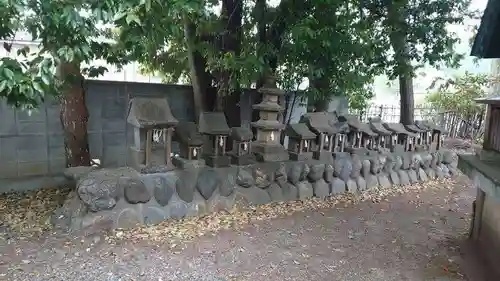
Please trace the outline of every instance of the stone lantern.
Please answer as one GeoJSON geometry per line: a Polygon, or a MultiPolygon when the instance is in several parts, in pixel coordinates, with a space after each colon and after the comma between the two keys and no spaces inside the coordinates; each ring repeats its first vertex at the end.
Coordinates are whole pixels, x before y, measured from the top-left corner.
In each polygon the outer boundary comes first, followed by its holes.
{"type": "Polygon", "coordinates": [[[375,139],[374,148],[389,148],[389,146],[391,142],[391,132],[385,128],[382,124],[381,120],[378,118],[374,118],[369,120],[369,125],[372,131],[378,134],[378,135],[375,139]]]}
{"type": "Polygon", "coordinates": [[[233,141],[233,150],[231,154],[232,163],[236,165],[249,165],[255,162],[254,156],[252,153],[251,144],[252,138],[253,140],[253,135],[252,131],[248,128],[242,127],[231,128],[231,138],[233,141]]]}
{"type": "Polygon", "coordinates": [[[336,132],[335,128],[330,125],[331,114],[324,112],[313,112],[305,114],[301,118],[301,123],[305,123],[312,132],[316,134],[316,139],[313,150],[313,158],[317,160],[321,160],[332,161],[332,154],[334,148],[335,142],[334,136],[336,132]]]}
{"type": "Polygon", "coordinates": [[[204,148],[205,160],[206,165],[213,167],[226,167],[230,166],[230,157],[226,153],[226,144],[230,131],[225,116],[223,112],[201,112],[199,118],[199,132],[208,137],[208,142],[204,148]]]}
{"type": "Polygon", "coordinates": [[[277,88],[276,81],[272,75],[267,75],[264,86],[257,91],[262,94],[262,102],[258,104],[252,105],[253,109],[258,110],[260,118],[258,121],[250,123],[252,127],[256,128],[256,139],[253,143],[253,151],[257,157],[257,160],[263,162],[275,162],[288,160],[288,154],[285,149],[280,143],[280,133],[284,126],[285,125],[278,121],[278,116],[284,110],[278,103],[278,97],[285,94],[285,92],[277,88]]]}
{"type": "Polygon", "coordinates": [[[159,98],[137,97],[130,100],[127,122],[133,126],[134,134],[134,145],[130,148],[131,152],[131,165],[140,170],[154,166],[163,166],[162,170],[174,169],[171,161],[172,143],[172,136],[174,131],[174,127],[177,125],[178,121],[171,113],[170,107],[166,98],[159,98]],[[163,163],[153,163],[153,153],[152,149],[153,141],[153,130],[162,130],[165,137],[164,148],[164,159],[163,163]]]}
{"type": "Polygon", "coordinates": [[[390,148],[393,153],[397,145],[402,145],[404,150],[407,151],[411,151],[412,143],[412,137],[413,137],[417,136],[415,134],[407,131],[404,126],[400,123],[383,123],[384,128],[391,132],[391,141],[390,148]]]}
{"type": "Polygon", "coordinates": [[[308,160],[312,159],[313,154],[311,149],[312,141],[316,139],[316,134],[309,130],[309,129],[305,123],[297,123],[295,124],[289,124],[286,129],[286,134],[289,138],[288,143],[288,152],[291,160],[299,161],[308,160]]]}
{"type": "MultiPolygon", "coordinates": [[[[179,143],[180,151],[179,155],[182,160],[187,161],[200,161],[202,156],[202,151],[203,139],[201,134],[197,131],[197,126],[194,122],[180,121],[175,132],[176,139],[179,143]]],[[[181,160],[174,157],[174,162],[177,166],[184,167],[184,164],[177,164],[181,160]]]]}

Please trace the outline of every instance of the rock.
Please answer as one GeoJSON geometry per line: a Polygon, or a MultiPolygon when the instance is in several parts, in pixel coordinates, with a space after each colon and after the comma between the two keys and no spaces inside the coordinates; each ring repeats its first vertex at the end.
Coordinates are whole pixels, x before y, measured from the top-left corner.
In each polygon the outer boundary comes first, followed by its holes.
{"type": "Polygon", "coordinates": [[[280,202],[284,201],[284,197],[281,189],[276,183],[272,183],[269,187],[269,188],[266,189],[269,194],[270,198],[272,202],[280,202]]]}
{"type": "Polygon", "coordinates": [[[351,179],[349,179],[346,183],[346,188],[348,192],[353,193],[357,192],[357,187],[356,182],[351,179]]]}
{"type": "Polygon", "coordinates": [[[298,188],[292,184],[288,183],[285,184],[287,185],[282,186],[282,191],[284,200],[286,201],[290,201],[299,199],[298,188]]]}
{"type": "Polygon", "coordinates": [[[378,186],[379,184],[377,177],[377,175],[371,174],[365,179],[366,183],[366,189],[369,190],[378,186]]]}
{"type": "Polygon", "coordinates": [[[339,174],[339,178],[346,182],[351,179],[350,177],[352,169],[352,164],[350,160],[346,159],[341,159],[341,160],[343,164],[341,170],[339,174]]]}
{"type": "Polygon", "coordinates": [[[255,185],[259,188],[264,189],[269,187],[272,181],[271,178],[271,176],[262,169],[258,167],[255,167],[254,171],[255,185]]]}
{"type": "Polygon", "coordinates": [[[381,163],[379,157],[372,157],[372,158],[368,160],[370,160],[370,167],[371,165],[370,171],[372,174],[377,175],[381,170],[381,163]]]}
{"type": "Polygon", "coordinates": [[[395,164],[395,160],[393,156],[389,154],[390,155],[387,155],[385,159],[385,163],[382,169],[382,171],[388,175],[390,175],[391,172],[393,172],[395,164]]]}
{"type": "Polygon", "coordinates": [[[308,175],[309,180],[313,182],[317,181],[323,178],[323,176],[325,169],[325,164],[312,164],[314,165],[310,165],[310,171],[308,175]]]}
{"type": "Polygon", "coordinates": [[[363,191],[367,189],[367,185],[365,180],[364,177],[359,177],[355,179],[356,185],[357,183],[358,189],[359,191],[363,191]]]}
{"type": "Polygon", "coordinates": [[[235,201],[235,193],[229,196],[222,196],[216,192],[206,203],[207,208],[207,212],[217,212],[225,210],[228,211],[232,209],[234,205],[235,201]]]}
{"type": "Polygon", "coordinates": [[[166,214],[163,209],[153,206],[144,206],[142,211],[144,223],[147,225],[153,225],[158,224],[165,220],[166,220],[166,214]]]}
{"type": "Polygon", "coordinates": [[[193,201],[189,203],[188,204],[188,209],[186,215],[188,217],[205,215],[207,212],[207,206],[206,202],[204,198],[199,192],[195,192],[193,197],[193,201]]]}
{"type": "Polygon", "coordinates": [[[366,159],[365,158],[362,162],[362,166],[361,173],[363,177],[364,178],[368,178],[369,174],[370,176],[371,167],[370,160],[366,159]]]}
{"type": "Polygon", "coordinates": [[[324,179],[319,179],[319,180],[313,183],[312,182],[313,195],[318,198],[324,199],[328,196],[330,195],[330,190],[329,186],[324,179]]]}
{"type": "Polygon", "coordinates": [[[288,177],[287,177],[289,182],[295,185],[296,184],[300,181],[300,179],[302,172],[303,167],[302,163],[294,162],[290,164],[288,172],[288,177]]]}
{"type": "Polygon", "coordinates": [[[308,176],[310,172],[310,168],[308,164],[304,163],[302,163],[302,171],[300,176],[299,181],[305,181],[307,180],[307,176],[308,176]]]}
{"type": "Polygon", "coordinates": [[[345,182],[340,179],[341,178],[334,177],[334,179],[330,185],[331,193],[332,194],[340,194],[346,192],[346,186],[345,182]]]}
{"type": "Polygon", "coordinates": [[[123,186],[125,199],[131,204],[146,203],[152,198],[148,191],[145,185],[141,180],[135,178],[126,179],[120,180],[120,184],[123,186]]]}
{"type": "Polygon", "coordinates": [[[441,154],[442,158],[442,161],[440,161],[444,164],[451,164],[453,163],[455,158],[456,158],[456,154],[453,151],[449,150],[443,150],[441,154]]]}
{"type": "Polygon", "coordinates": [[[239,167],[241,168],[238,168],[236,183],[240,186],[245,188],[249,188],[255,185],[255,181],[251,173],[243,168],[239,167]]]}
{"type": "Polygon", "coordinates": [[[443,179],[445,178],[445,174],[441,168],[442,167],[438,166],[434,169],[436,172],[436,177],[439,179],[443,179]]]}
{"type": "Polygon", "coordinates": [[[327,183],[331,183],[333,180],[333,170],[334,170],[332,165],[330,164],[326,164],[325,166],[324,179],[327,183]]]}
{"type": "Polygon", "coordinates": [[[287,175],[286,168],[284,163],[280,163],[280,167],[275,171],[274,180],[277,182],[286,182],[287,180],[287,175]]]}
{"type": "MultiPolygon", "coordinates": [[[[166,178],[161,176],[158,176],[153,179],[154,185],[154,196],[156,200],[160,206],[166,206],[172,197],[175,191],[175,182],[170,181],[166,178]]],[[[174,179],[177,180],[177,178],[174,179]]]]}
{"type": "Polygon", "coordinates": [[[394,165],[393,170],[396,171],[400,170],[402,168],[403,162],[402,157],[400,155],[396,155],[395,157],[394,155],[394,165]]]}
{"type": "Polygon", "coordinates": [[[201,171],[198,177],[197,184],[197,189],[198,191],[204,199],[209,199],[217,188],[221,185],[221,183],[216,172],[212,169],[203,169],[205,170],[201,171]]]}
{"type": "Polygon", "coordinates": [[[459,170],[457,170],[454,166],[453,168],[452,164],[449,164],[448,166],[447,164],[449,172],[451,176],[456,176],[460,174],[459,170]]]}
{"type": "Polygon", "coordinates": [[[313,189],[311,183],[310,183],[306,181],[301,181],[296,185],[298,190],[298,197],[300,200],[304,200],[313,197],[313,189]]]}
{"type": "Polygon", "coordinates": [[[234,192],[236,185],[236,173],[235,175],[236,170],[234,168],[228,167],[230,168],[221,168],[217,169],[219,182],[220,182],[219,189],[219,194],[224,197],[228,197],[232,195],[234,192]]]}
{"type": "Polygon", "coordinates": [[[131,208],[126,208],[128,209],[123,209],[117,216],[114,223],[114,228],[129,229],[136,227],[142,224],[142,218],[136,210],[131,208]]]}
{"type": "Polygon", "coordinates": [[[64,176],[68,179],[72,180],[77,181],[82,177],[88,175],[91,171],[96,170],[96,167],[90,166],[79,166],[75,167],[72,167],[66,168],[64,172],[64,176]]]}
{"type": "Polygon", "coordinates": [[[428,181],[428,177],[424,170],[421,168],[418,169],[418,175],[417,173],[418,179],[421,181],[419,182],[424,182],[428,181]]]}
{"type": "Polygon", "coordinates": [[[404,185],[402,186],[408,185],[410,184],[410,180],[407,171],[403,170],[399,170],[397,173],[400,181],[400,185],[404,185]]]}
{"type": "Polygon", "coordinates": [[[409,179],[411,184],[415,184],[419,182],[416,171],[412,169],[407,171],[409,179]]]}
{"type": "Polygon", "coordinates": [[[377,175],[377,177],[379,185],[380,186],[384,188],[388,188],[392,186],[390,181],[386,173],[381,173],[377,175]]]}
{"type": "Polygon", "coordinates": [[[409,170],[411,165],[411,160],[412,160],[410,155],[408,154],[410,153],[405,153],[401,155],[402,157],[402,164],[401,169],[405,170],[409,170]]]}
{"type": "MultiPolygon", "coordinates": [[[[168,206],[168,213],[169,217],[175,219],[179,219],[183,218],[187,216],[189,211],[189,207],[190,207],[188,203],[179,198],[173,198],[173,199],[168,206]]],[[[194,194],[193,197],[194,199],[194,194]]]]}
{"type": "Polygon", "coordinates": [[[197,184],[197,174],[196,170],[192,169],[185,169],[180,171],[178,178],[176,181],[176,192],[180,199],[187,203],[191,202],[193,200],[194,194],[197,184]]]}
{"type": "MultiPolygon", "coordinates": [[[[113,170],[103,170],[94,171],[83,177],[77,182],[77,192],[80,198],[89,209],[91,211],[95,212],[112,209],[116,204],[117,200],[122,196],[123,192],[122,186],[118,183],[121,176],[120,170],[113,174],[113,170]]],[[[136,174],[137,178],[140,175],[136,174]]]]}
{"type": "Polygon", "coordinates": [[[436,177],[436,173],[435,170],[431,168],[427,168],[426,170],[425,168],[425,173],[427,174],[428,178],[433,179],[437,178],[436,177]]]}
{"type": "Polygon", "coordinates": [[[394,171],[392,171],[389,175],[389,177],[393,185],[399,185],[401,184],[398,174],[398,172],[394,171]]]}
{"type": "Polygon", "coordinates": [[[415,170],[419,168],[421,165],[422,159],[419,153],[413,153],[411,156],[412,161],[411,162],[411,169],[415,170]]]}
{"type": "Polygon", "coordinates": [[[449,177],[450,175],[449,170],[447,166],[441,163],[439,166],[441,169],[444,175],[444,177],[449,177]]]}
{"type": "Polygon", "coordinates": [[[243,204],[250,205],[259,205],[266,204],[271,202],[271,199],[268,192],[262,189],[257,187],[245,188],[237,187],[235,191],[236,195],[236,196],[235,200],[238,202],[242,202],[243,204]]]}
{"type": "Polygon", "coordinates": [[[355,180],[355,179],[359,178],[361,174],[361,170],[363,166],[360,158],[359,155],[355,154],[352,154],[351,159],[352,167],[350,175],[350,178],[355,180]]]}
{"type": "Polygon", "coordinates": [[[72,221],[80,219],[87,213],[87,208],[76,192],[77,191],[71,191],[66,198],[62,206],[55,211],[51,218],[51,222],[56,228],[66,230],[71,230],[72,221]]]}

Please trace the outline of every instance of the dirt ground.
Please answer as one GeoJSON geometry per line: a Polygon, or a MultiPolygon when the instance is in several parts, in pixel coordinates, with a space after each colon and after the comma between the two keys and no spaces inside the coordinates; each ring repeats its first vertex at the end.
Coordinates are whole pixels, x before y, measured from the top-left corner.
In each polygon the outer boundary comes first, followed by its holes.
{"type": "Polygon", "coordinates": [[[138,239],[109,239],[116,236],[137,237],[128,233],[101,233],[69,235],[57,232],[45,232],[39,236],[31,237],[11,230],[4,224],[0,241],[0,280],[91,280],[116,281],[120,280],[187,281],[276,280],[357,281],[450,280],[489,281],[476,255],[466,241],[470,222],[471,205],[476,193],[462,175],[446,186],[417,190],[380,200],[369,200],[347,206],[343,204],[327,209],[296,212],[290,215],[271,219],[252,219],[248,225],[238,229],[230,229],[202,235],[186,241],[152,241],[148,238],[138,239]]]}

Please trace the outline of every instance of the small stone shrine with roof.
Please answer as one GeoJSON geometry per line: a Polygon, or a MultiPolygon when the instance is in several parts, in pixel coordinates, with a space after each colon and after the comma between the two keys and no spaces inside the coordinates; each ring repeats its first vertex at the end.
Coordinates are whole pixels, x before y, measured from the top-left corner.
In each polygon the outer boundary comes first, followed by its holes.
{"type": "Polygon", "coordinates": [[[391,132],[391,141],[390,148],[394,153],[394,151],[398,145],[402,145],[404,150],[406,151],[410,151],[411,143],[411,138],[415,136],[415,134],[407,131],[404,126],[400,123],[383,123],[384,128],[391,132]]]}
{"type": "Polygon", "coordinates": [[[347,136],[349,132],[349,126],[346,121],[347,120],[340,121],[338,116],[336,112],[329,112],[330,116],[329,125],[333,128],[335,132],[334,137],[334,143],[333,152],[344,152],[345,150],[347,140],[347,136]]]}
{"type": "Polygon", "coordinates": [[[226,153],[226,144],[230,131],[225,116],[223,112],[200,112],[198,127],[200,133],[208,138],[208,141],[203,149],[206,166],[214,167],[226,167],[230,166],[230,157],[226,153]]]}
{"type": "Polygon", "coordinates": [[[370,118],[369,123],[370,129],[378,135],[375,138],[375,148],[389,148],[389,144],[391,143],[391,132],[384,127],[382,123],[380,118],[370,118]]]}
{"type": "Polygon", "coordinates": [[[143,171],[150,169],[169,170],[174,168],[172,164],[171,156],[172,148],[172,136],[178,121],[172,114],[168,102],[166,98],[149,98],[135,97],[130,100],[127,122],[133,126],[134,143],[130,149],[132,166],[137,169],[143,171]],[[153,153],[153,130],[162,130],[165,137],[163,152],[163,157],[153,153]],[[164,160],[155,161],[157,157],[164,160]]]}
{"type": "Polygon", "coordinates": [[[297,123],[295,124],[289,124],[286,129],[286,134],[289,138],[288,143],[288,151],[290,159],[296,161],[311,160],[313,155],[311,146],[311,142],[316,139],[317,136],[311,131],[305,123],[297,123]]]}
{"type": "Polygon", "coordinates": [[[426,129],[427,141],[428,148],[432,151],[436,151],[437,150],[441,147],[444,136],[447,132],[439,126],[435,125],[435,124],[425,120],[422,121],[417,121],[416,120],[415,125],[423,130],[426,129]]]}
{"type": "Polygon", "coordinates": [[[278,117],[284,109],[278,104],[278,97],[283,95],[286,93],[277,87],[274,76],[268,74],[265,81],[264,86],[257,91],[262,94],[262,103],[252,105],[253,109],[258,110],[260,119],[256,122],[252,122],[251,126],[257,129],[256,139],[253,143],[253,147],[252,149],[256,156],[258,161],[265,162],[277,162],[289,160],[288,155],[285,149],[280,143],[280,133],[284,128],[284,124],[278,121],[278,117]]]}
{"type": "Polygon", "coordinates": [[[332,152],[334,152],[335,141],[334,137],[336,132],[335,128],[331,126],[330,120],[332,115],[326,112],[314,112],[303,115],[300,122],[305,123],[312,132],[316,134],[316,140],[313,146],[313,158],[319,160],[325,160],[327,161],[332,159],[332,152]]]}
{"type": "Polygon", "coordinates": [[[193,122],[184,121],[180,121],[177,126],[175,132],[175,138],[179,143],[180,152],[179,153],[179,157],[173,158],[173,163],[181,168],[185,167],[184,163],[180,162],[198,161],[202,161],[202,155],[203,137],[198,131],[197,125],[193,122]]]}
{"type": "Polygon", "coordinates": [[[361,123],[357,116],[351,115],[345,115],[338,118],[342,121],[344,120],[349,126],[348,141],[352,149],[366,148],[371,149],[373,146],[374,140],[377,134],[371,130],[368,124],[361,123]]]}
{"type": "Polygon", "coordinates": [[[255,158],[252,152],[251,146],[251,142],[253,138],[253,133],[249,128],[243,127],[235,127],[231,129],[231,138],[233,141],[233,150],[231,153],[231,160],[232,164],[239,165],[249,165],[255,163],[255,158]]]}

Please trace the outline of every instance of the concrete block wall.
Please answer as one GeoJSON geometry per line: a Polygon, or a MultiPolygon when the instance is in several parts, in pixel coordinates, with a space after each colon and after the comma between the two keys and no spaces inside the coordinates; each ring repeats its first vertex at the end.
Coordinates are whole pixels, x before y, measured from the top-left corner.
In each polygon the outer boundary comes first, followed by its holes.
{"type": "MultiPolygon", "coordinates": [[[[187,86],[141,83],[116,82],[89,80],[87,84],[87,97],[86,101],[90,116],[88,126],[90,152],[94,159],[99,159],[102,165],[106,167],[115,167],[125,165],[127,161],[128,147],[132,139],[131,128],[127,125],[126,120],[129,99],[137,95],[152,96],[166,96],[169,100],[174,115],[181,120],[185,119],[192,120],[194,115],[191,101],[192,97],[191,87],[187,86]]],[[[0,179],[24,178],[32,176],[48,176],[59,175],[65,170],[65,164],[63,132],[59,116],[60,108],[57,101],[48,101],[36,111],[30,113],[10,108],[4,102],[0,103],[0,179]]]]}

